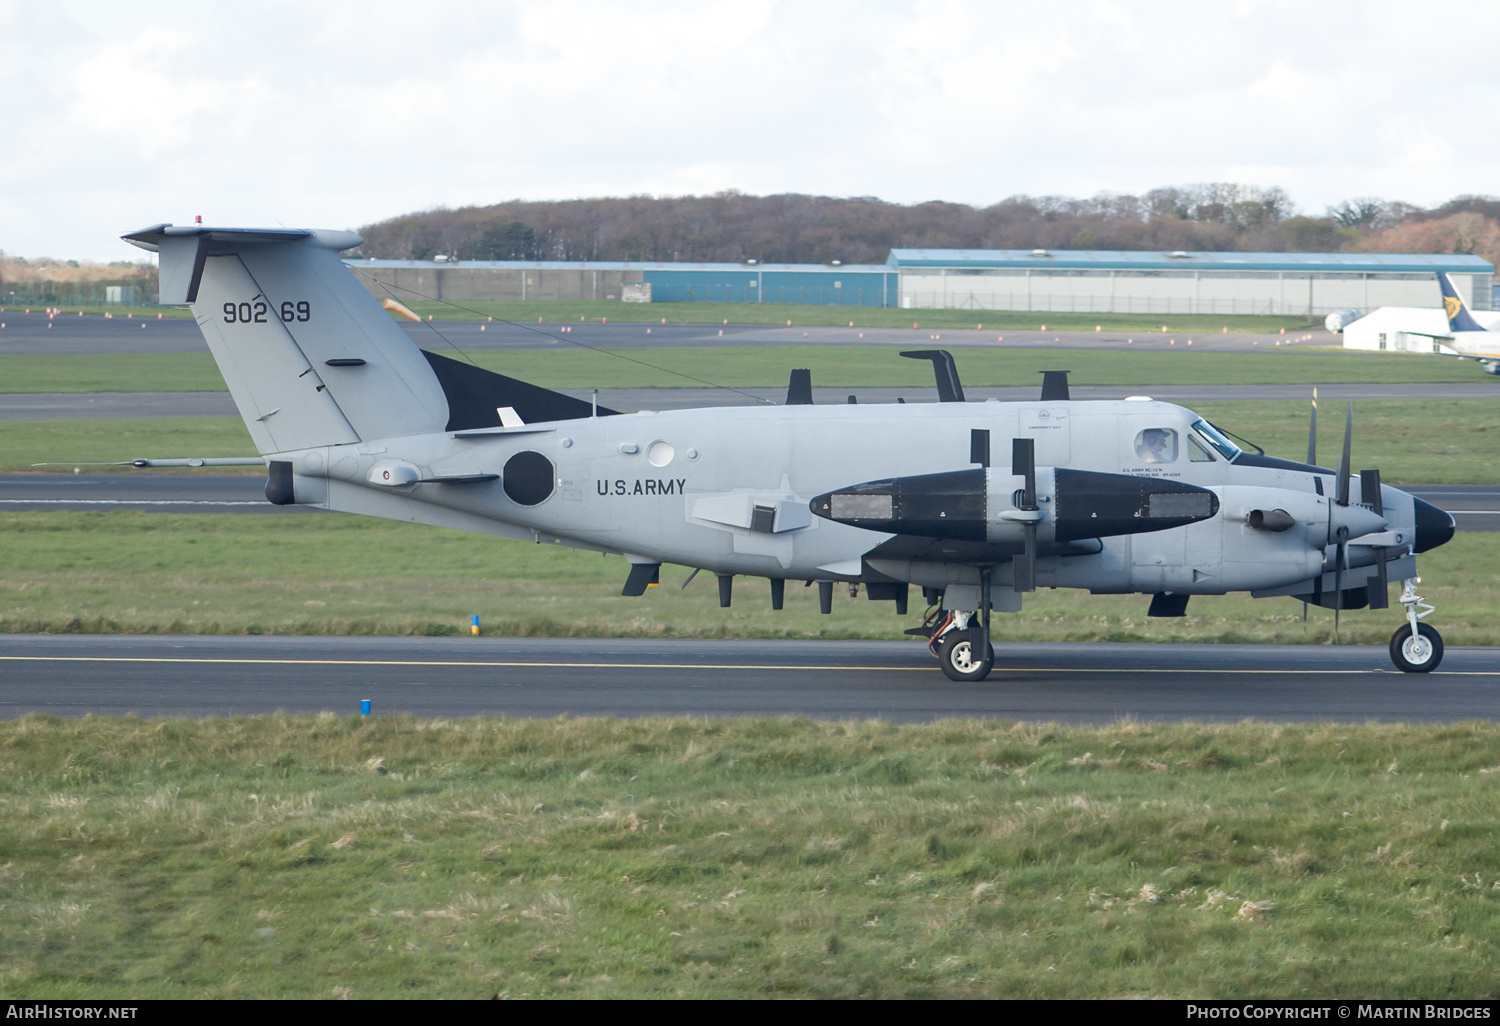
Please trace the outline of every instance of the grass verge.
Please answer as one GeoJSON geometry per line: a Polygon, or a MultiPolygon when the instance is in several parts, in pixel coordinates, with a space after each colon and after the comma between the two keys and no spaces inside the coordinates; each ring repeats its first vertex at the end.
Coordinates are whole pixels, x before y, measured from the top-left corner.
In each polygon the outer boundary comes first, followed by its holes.
{"type": "Polygon", "coordinates": [[[203,721],[25,717],[0,725],[0,998],[817,997],[1494,998],[1500,973],[1500,858],[1495,847],[1500,728],[1490,722],[1432,726],[1159,726],[1126,722],[1098,730],[975,720],[912,726],[791,720],[364,720],[327,714],[203,721]]]}
{"type": "MultiPolygon", "coordinates": [[[[1072,384],[1149,388],[1153,385],[1284,384],[1305,391],[1315,384],[1496,381],[1472,361],[1434,359],[1394,353],[1363,353],[1332,349],[1270,349],[1260,353],[1223,353],[1166,348],[1158,340],[1137,349],[1046,350],[1041,348],[961,347],[955,353],[962,380],[968,387],[1036,385],[1039,371],[1070,367],[1072,384]]],[[[702,380],[734,387],[784,388],[790,367],[810,367],[816,385],[832,387],[909,387],[916,396],[932,392],[930,365],[900,358],[892,346],[824,345],[675,348],[613,352],[562,348],[554,350],[477,350],[469,355],[479,365],[553,389],[701,387],[702,380]]],[[[59,393],[227,390],[209,353],[177,354],[0,355],[0,393],[59,393]]],[[[429,348],[453,355],[441,344],[429,348]]]]}
{"type": "MultiPolygon", "coordinates": [[[[412,524],[340,515],[277,517],[116,513],[0,513],[7,555],[0,573],[0,632],[110,633],[467,634],[470,616],[479,613],[485,633],[512,636],[830,638],[896,638],[922,618],[920,593],[914,593],[909,616],[895,616],[892,605],[838,591],[832,616],[818,614],[816,588],[788,587],[784,612],[772,611],[765,581],[740,577],[730,609],[720,609],[711,575],[701,575],[684,591],[685,568],[665,566],[662,585],[638,599],[619,596],[627,571],[624,559],[412,524]]],[[[1045,590],[1027,596],[1022,613],[995,617],[996,644],[1044,641],[1145,641],[1321,643],[1331,640],[1333,612],[1314,608],[1304,624],[1301,605],[1288,599],[1255,600],[1243,595],[1195,597],[1182,619],[1148,619],[1149,596],[1092,596],[1075,591],[1045,590]]],[[[1420,557],[1425,594],[1439,609],[1434,619],[1448,644],[1493,645],[1500,612],[1500,533],[1462,533],[1449,544],[1420,557]]],[[[1341,635],[1344,642],[1384,645],[1399,623],[1399,610],[1344,612],[1341,635]]]]}

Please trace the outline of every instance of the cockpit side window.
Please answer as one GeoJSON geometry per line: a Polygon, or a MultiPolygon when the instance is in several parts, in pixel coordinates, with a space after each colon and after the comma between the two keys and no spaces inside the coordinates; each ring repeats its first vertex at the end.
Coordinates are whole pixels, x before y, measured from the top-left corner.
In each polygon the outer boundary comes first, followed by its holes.
{"type": "Polygon", "coordinates": [[[1148,464],[1161,464],[1173,462],[1178,458],[1178,436],[1176,431],[1168,428],[1147,428],[1138,433],[1135,440],[1135,452],[1139,459],[1148,464]]]}
{"type": "Polygon", "coordinates": [[[1187,445],[1190,461],[1196,463],[1209,463],[1214,462],[1214,458],[1197,439],[1190,435],[1187,439],[1187,445]]]}

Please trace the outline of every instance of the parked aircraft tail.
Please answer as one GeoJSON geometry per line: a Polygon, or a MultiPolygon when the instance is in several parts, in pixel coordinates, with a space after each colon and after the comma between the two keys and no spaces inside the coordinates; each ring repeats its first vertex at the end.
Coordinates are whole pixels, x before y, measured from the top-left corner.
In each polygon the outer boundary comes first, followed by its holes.
{"type": "Polygon", "coordinates": [[[1454,332],[1478,332],[1487,330],[1474,320],[1444,272],[1436,272],[1442,294],[1446,314],[1448,318],[1450,330],[1454,332]]]}
{"type": "Polygon", "coordinates": [[[343,264],[338,253],[363,241],[353,233],[321,230],[178,227],[162,224],[123,236],[127,241],[160,254],[160,302],[190,306],[260,454],[406,435],[501,426],[506,413],[527,423],[591,416],[591,404],[419,349],[343,264]]]}

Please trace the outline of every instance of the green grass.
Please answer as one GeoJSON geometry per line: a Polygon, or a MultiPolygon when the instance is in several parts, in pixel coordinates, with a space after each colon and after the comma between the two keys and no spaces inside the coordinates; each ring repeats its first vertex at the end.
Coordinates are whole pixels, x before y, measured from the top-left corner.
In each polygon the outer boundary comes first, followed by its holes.
{"type": "Polygon", "coordinates": [[[364,720],[327,714],[202,721],[24,717],[0,727],[0,999],[530,997],[1495,998],[1500,977],[1500,857],[1496,848],[1500,731],[1492,722],[1429,726],[1119,725],[1095,730],[975,720],[916,726],[795,720],[364,720]]]}
{"type": "Polygon", "coordinates": [[[13,354],[0,356],[0,393],[65,393],[175,391],[228,391],[211,355],[205,351],[200,353],[23,355],[13,354]]]}
{"type": "MultiPolygon", "coordinates": [[[[147,418],[121,419],[41,421],[7,421],[0,424],[0,469],[28,469],[41,462],[61,465],[45,469],[56,471],[72,465],[126,461],[139,457],[156,458],[213,456],[254,456],[256,450],[240,418],[147,418]]],[[[89,467],[89,472],[114,471],[113,467],[89,467]]],[[[252,468],[245,472],[264,474],[263,468],[252,468]]],[[[215,468],[212,473],[225,472],[225,468],[215,468]]],[[[126,467],[121,472],[138,472],[126,467]]]]}
{"type": "Polygon", "coordinates": [[[1302,316],[1120,314],[948,309],[907,309],[830,305],[731,303],[666,303],[640,304],[600,301],[439,301],[410,299],[397,295],[417,315],[442,320],[501,320],[550,323],[609,322],[688,324],[774,325],[847,327],[894,328],[973,329],[979,324],[994,330],[1025,330],[1092,331],[1098,326],[1107,331],[1160,332],[1164,324],[1171,331],[1220,333],[1226,326],[1231,333],[1268,334],[1322,326],[1321,319],[1311,324],[1302,316]]]}
{"type": "MultiPolygon", "coordinates": [[[[791,585],[783,612],[772,611],[764,579],[739,577],[730,609],[720,609],[712,576],[701,575],[683,591],[684,567],[664,567],[662,586],[637,599],[619,596],[628,570],[623,558],[384,520],[338,515],[268,516],[110,512],[0,513],[6,556],[0,568],[0,632],[106,633],[463,634],[476,613],[486,634],[513,636],[843,638],[896,639],[922,619],[921,595],[914,590],[908,617],[895,616],[893,605],[836,590],[833,614],[819,615],[815,589],[791,585]]],[[[1252,599],[1244,595],[1194,597],[1184,619],[1148,619],[1149,596],[1093,596],[1073,590],[1044,590],[1026,597],[1023,613],[995,617],[996,637],[1018,645],[1036,641],[1146,641],[1326,643],[1332,636],[1332,612],[1314,608],[1304,625],[1301,605],[1289,599],[1252,599]]],[[[1449,644],[1493,645],[1500,612],[1500,533],[1461,533],[1449,544],[1420,557],[1424,594],[1439,608],[1433,619],[1449,644]]],[[[1398,610],[1344,612],[1341,637],[1347,643],[1385,644],[1401,620],[1398,610]]]]}
{"type": "MultiPolygon", "coordinates": [[[[1069,368],[1073,384],[1148,388],[1153,385],[1226,384],[1284,384],[1305,392],[1314,383],[1489,382],[1500,385],[1475,362],[1329,349],[1268,349],[1261,353],[1219,353],[1178,349],[1165,351],[1158,338],[1150,343],[1155,349],[1049,350],[1040,348],[956,347],[955,358],[966,386],[1038,385],[1041,370],[1069,368]]],[[[481,366],[551,388],[656,388],[701,387],[703,380],[734,387],[785,387],[790,368],[809,367],[816,385],[832,387],[909,387],[916,393],[933,388],[930,364],[900,358],[892,346],[799,345],[793,346],[714,347],[611,351],[594,351],[561,347],[555,350],[477,350],[469,355],[481,366]]],[[[225,391],[222,378],[208,354],[0,355],[0,393],[61,393],[171,391],[225,391]]]]}
{"type": "MultiPolygon", "coordinates": [[[[1500,406],[1493,400],[1362,400],[1355,404],[1354,460],[1358,467],[1380,467],[1386,482],[1455,483],[1489,483],[1500,479],[1500,406]]],[[[12,421],[0,425],[0,469],[26,469],[37,463],[74,464],[119,462],[137,457],[253,455],[253,446],[243,424],[236,418],[163,418],[130,420],[12,421]]],[[[1309,406],[1306,400],[1197,402],[1192,407],[1209,419],[1260,444],[1273,455],[1300,460],[1305,458],[1309,406]]],[[[1325,465],[1337,463],[1343,433],[1343,404],[1324,401],[1318,454],[1325,465]]]]}

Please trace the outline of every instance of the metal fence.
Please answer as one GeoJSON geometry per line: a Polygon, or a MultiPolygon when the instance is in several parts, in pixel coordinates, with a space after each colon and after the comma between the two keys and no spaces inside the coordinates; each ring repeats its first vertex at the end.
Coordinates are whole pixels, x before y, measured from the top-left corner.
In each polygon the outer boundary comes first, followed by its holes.
{"type": "Polygon", "coordinates": [[[0,282],[0,306],[99,306],[112,305],[108,291],[111,286],[135,289],[135,305],[157,305],[159,294],[151,283],[137,280],[92,282],[12,281],[0,282]]]}
{"type": "Polygon", "coordinates": [[[658,281],[652,281],[652,302],[707,302],[799,304],[808,305],[865,306],[881,307],[885,305],[885,290],[879,287],[867,288],[860,286],[787,286],[767,284],[762,287],[726,284],[706,285],[675,285],[658,281]]]}

